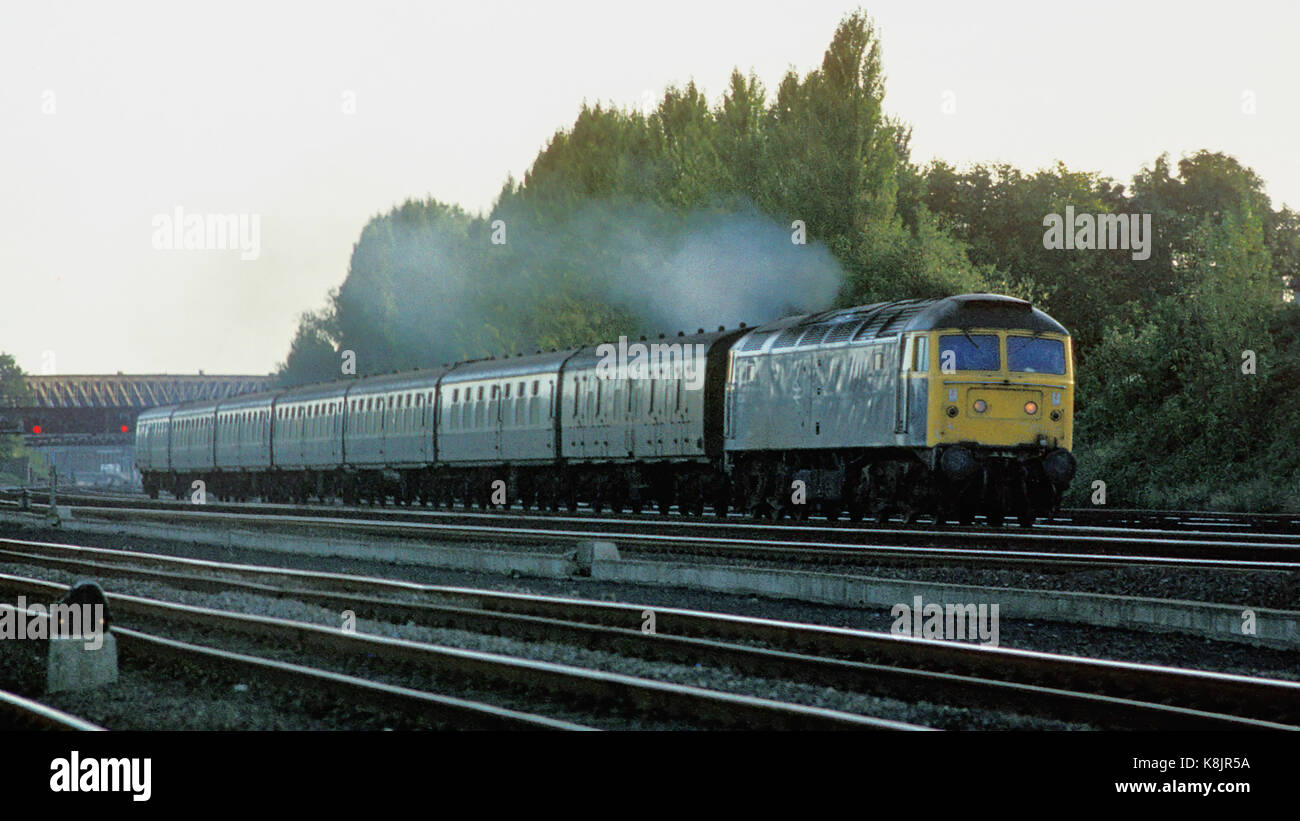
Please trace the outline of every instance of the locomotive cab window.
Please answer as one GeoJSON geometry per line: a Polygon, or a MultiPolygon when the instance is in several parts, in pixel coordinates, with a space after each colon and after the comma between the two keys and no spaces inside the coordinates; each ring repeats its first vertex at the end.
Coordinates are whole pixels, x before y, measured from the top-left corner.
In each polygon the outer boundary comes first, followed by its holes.
{"type": "Polygon", "coordinates": [[[1062,375],[1066,373],[1065,347],[1063,341],[1045,338],[1010,336],[1007,339],[1007,353],[1009,370],[1016,372],[1053,374],[1062,375]]]}
{"type": "Polygon", "coordinates": [[[995,371],[1000,369],[999,341],[997,336],[989,334],[957,334],[940,336],[940,367],[945,370],[951,368],[960,371],[995,371]]]}

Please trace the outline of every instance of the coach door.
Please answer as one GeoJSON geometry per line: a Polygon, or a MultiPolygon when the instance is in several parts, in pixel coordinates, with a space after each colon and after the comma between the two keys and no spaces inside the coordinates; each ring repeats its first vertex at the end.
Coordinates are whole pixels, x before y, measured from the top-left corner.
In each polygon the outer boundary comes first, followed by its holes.
{"type": "Polygon", "coordinates": [[[897,367],[895,375],[896,382],[895,397],[895,433],[906,433],[908,418],[908,407],[910,403],[910,384],[908,355],[908,340],[900,334],[897,345],[897,367]]]}
{"type": "Polygon", "coordinates": [[[490,433],[492,455],[497,458],[501,451],[502,425],[502,408],[501,383],[490,386],[490,396],[487,411],[487,416],[490,433]]]}

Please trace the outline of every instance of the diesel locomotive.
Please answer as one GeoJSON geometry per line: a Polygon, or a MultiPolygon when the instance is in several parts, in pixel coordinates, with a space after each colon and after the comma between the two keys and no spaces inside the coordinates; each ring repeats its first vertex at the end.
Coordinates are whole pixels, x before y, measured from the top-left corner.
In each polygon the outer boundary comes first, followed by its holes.
{"type": "Polygon", "coordinates": [[[596,509],[725,514],[734,509],[765,517],[915,518],[924,515],[967,523],[979,514],[995,525],[1012,516],[1026,526],[1055,509],[1073,477],[1072,435],[1074,375],[1070,333],[1027,301],[988,293],[897,301],[784,318],[758,327],[717,331],[487,360],[153,409],[137,420],[137,464],[151,497],[164,490],[184,499],[199,480],[220,499],[306,502],[341,498],[344,502],[569,508],[585,503],[596,509]]]}

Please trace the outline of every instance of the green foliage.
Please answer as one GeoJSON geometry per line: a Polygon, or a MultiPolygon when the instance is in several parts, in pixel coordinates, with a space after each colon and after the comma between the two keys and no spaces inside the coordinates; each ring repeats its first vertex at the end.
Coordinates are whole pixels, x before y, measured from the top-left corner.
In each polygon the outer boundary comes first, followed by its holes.
{"type": "Polygon", "coordinates": [[[12,355],[5,353],[0,353],[0,407],[17,407],[27,405],[30,401],[30,391],[26,384],[25,375],[12,355]]]}
{"type": "Polygon", "coordinates": [[[1087,472],[1119,488],[1118,501],[1134,504],[1202,507],[1210,505],[1294,507],[1299,503],[1296,460],[1276,444],[1300,436],[1300,420],[1285,397],[1300,398],[1286,347],[1295,345],[1282,334],[1296,309],[1280,304],[1261,219],[1244,202],[1240,208],[1207,209],[1199,222],[1177,241],[1176,292],[1152,299],[1152,307],[1135,320],[1114,323],[1080,375],[1079,392],[1086,400],[1079,417],[1078,437],[1087,456],[1087,472]]]}
{"type": "MultiPolygon", "coordinates": [[[[32,400],[30,390],[26,383],[24,374],[12,355],[0,352],[0,418],[9,424],[19,424],[20,420],[4,411],[8,408],[30,406],[32,400]]],[[[23,451],[20,436],[0,433],[0,462],[18,458],[23,451]]]]}

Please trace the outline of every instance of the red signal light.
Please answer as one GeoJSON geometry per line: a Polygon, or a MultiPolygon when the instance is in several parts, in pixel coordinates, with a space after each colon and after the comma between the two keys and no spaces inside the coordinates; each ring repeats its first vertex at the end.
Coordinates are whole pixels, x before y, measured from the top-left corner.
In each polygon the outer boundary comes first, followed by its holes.
{"type": "Polygon", "coordinates": [[[120,426],[120,430],[123,434],[128,432],[128,426],[124,424],[120,426]]]}
{"type": "Polygon", "coordinates": [[[32,433],[38,435],[42,433],[42,427],[39,425],[34,425],[32,429],[32,433]]]}

